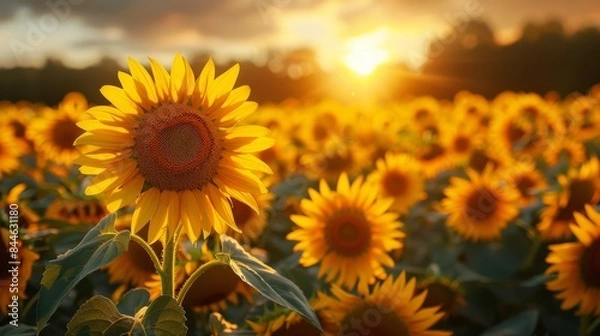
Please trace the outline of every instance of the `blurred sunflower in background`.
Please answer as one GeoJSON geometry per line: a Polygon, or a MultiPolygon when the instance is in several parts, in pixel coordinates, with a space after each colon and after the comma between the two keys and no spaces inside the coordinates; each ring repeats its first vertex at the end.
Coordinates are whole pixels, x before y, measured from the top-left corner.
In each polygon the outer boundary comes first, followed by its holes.
{"type": "Polygon", "coordinates": [[[522,161],[514,164],[503,169],[501,173],[502,177],[513,187],[519,192],[521,206],[527,206],[533,204],[538,198],[539,194],[548,187],[546,180],[542,172],[536,169],[535,164],[530,161],[522,161]]]}
{"type": "Polygon", "coordinates": [[[567,174],[558,176],[559,189],[545,193],[542,200],[545,206],[541,213],[539,222],[536,226],[542,238],[546,240],[551,240],[562,239],[571,237],[571,231],[568,227],[574,223],[574,213],[579,212],[583,212],[586,205],[597,205],[600,201],[600,165],[597,157],[594,157],[579,167],[572,167],[567,174]]]}
{"type": "Polygon", "coordinates": [[[11,173],[16,170],[20,167],[21,163],[20,159],[24,152],[24,148],[18,141],[15,137],[8,132],[0,132],[0,177],[4,176],[3,175],[11,173]]]}
{"type": "Polygon", "coordinates": [[[268,129],[255,125],[237,126],[237,122],[255,111],[257,103],[246,101],[251,91],[247,85],[233,89],[240,67],[235,65],[216,79],[214,62],[209,59],[197,80],[188,62],[177,53],[170,73],[154,59],[150,59],[152,75],[137,61],[130,58],[128,63],[131,74],[120,72],[119,77],[122,87],[104,86],[100,91],[113,105],[93,107],[87,111],[94,119],[78,123],[86,132],[75,141],[78,146],[92,146],[76,162],[81,165],[81,173],[95,176],[85,190],[87,195],[106,194],[108,211],[112,212],[131,204],[135,204],[131,227],[134,233],[149,223],[148,241],[156,242],[166,228],[170,237],[181,222],[183,235],[195,242],[203,232],[206,237],[213,228],[220,233],[226,232],[228,226],[238,231],[230,205],[231,197],[245,204],[255,211],[259,211],[255,195],[268,192],[255,173],[272,173],[270,168],[253,154],[273,145],[273,139],[267,137],[268,129]]]}
{"type": "Polygon", "coordinates": [[[561,309],[568,310],[578,306],[577,315],[591,315],[600,316],[600,213],[591,206],[587,205],[585,209],[587,217],[578,212],[574,214],[575,223],[569,226],[577,241],[551,245],[549,254],[545,260],[549,265],[545,274],[557,274],[556,278],[547,282],[546,287],[550,290],[556,292],[556,298],[562,300],[561,309]]]}
{"type": "Polygon", "coordinates": [[[29,124],[34,119],[35,115],[31,108],[19,108],[18,104],[13,104],[5,102],[0,104],[0,129],[2,129],[2,133],[8,132],[11,133],[20,145],[23,150],[24,154],[30,153],[32,149],[33,145],[32,141],[27,137],[27,133],[26,131],[29,124]]]}
{"type": "Polygon", "coordinates": [[[292,215],[291,219],[299,228],[288,234],[286,239],[298,241],[293,251],[302,251],[300,264],[307,267],[320,263],[318,277],[351,289],[358,283],[358,287],[363,290],[378,277],[385,277],[386,273],[384,267],[394,266],[394,261],[389,255],[390,251],[401,248],[404,234],[400,229],[402,224],[397,221],[397,214],[388,211],[393,201],[392,199],[377,199],[377,189],[368,184],[364,184],[362,176],[350,184],[347,174],[343,173],[338,179],[336,191],[332,191],[325,180],[321,180],[319,191],[309,189],[310,200],[305,198],[300,205],[303,215],[292,215]]]}
{"type": "Polygon", "coordinates": [[[425,180],[422,174],[420,165],[412,156],[405,154],[393,154],[389,153],[385,155],[385,159],[378,160],[376,164],[377,169],[370,174],[367,178],[368,182],[373,183],[378,190],[378,194],[383,197],[389,197],[393,199],[393,203],[391,209],[401,215],[407,212],[410,207],[419,201],[424,199],[428,196],[425,192],[425,180]]]}
{"type": "Polygon", "coordinates": [[[453,177],[450,181],[451,185],[444,190],[446,198],[442,200],[441,205],[442,211],[450,215],[445,223],[450,228],[455,230],[460,235],[471,241],[498,239],[510,220],[519,214],[518,202],[520,193],[511,186],[505,185],[494,175],[493,170],[488,167],[481,175],[471,170],[467,171],[468,179],[453,177]]]}
{"type": "Polygon", "coordinates": [[[275,308],[277,310],[267,312],[256,321],[247,321],[248,324],[257,335],[266,336],[337,336],[334,332],[336,328],[334,321],[332,321],[326,309],[327,307],[325,302],[317,297],[312,299],[309,303],[311,307],[315,312],[318,319],[323,329],[324,334],[297,313],[286,309],[275,308]]]}
{"type": "Polygon", "coordinates": [[[73,145],[74,141],[84,132],[77,125],[78,122],[88,118],[85,112],[88,106],[86,98],[81,94],[77,92],[71,92],[66,95],[60,103],[57,109],[47,107],[43,109],[41,115],[33,121],[27,129],[27,137],[33,140],[36,151],[42,160],[54,162],[68,167],[72,165],[74,159],[81,155],[80,150],[86,149],[83,147],[78,148],[73,145]]]}
{"type": "Polygon", "coordinates": [[[428,293],[423,303],[422,308],[439,307],[440,311],[444,313],[444,320],[456,314],[459,307],[464,306],[466,302],[463,296],[463,291],[461,288],[459,283],[443,276],[437,276],[435,277],[431,277],[419,282],[415,291],[416,296],[417,295],[423,292],[428,293]]]}
{"type": "Polygon", "coordinates": [[[333,320],[337,325],[336,335],[356,334],[386,336],[436,336],[451,335],[451,332],[433,330],[429,329],[444,316],[439,307],[422,308],[428,292],[423,290],[420,294],[415,294],[416,284],[415,277],[408,280],[406,275],[403,271],[396,279],[389,277],[384,281],[376,284],[372,290],[357,296],[347,292],[336,286],[332,286],[332,297],[323,297],[327,305],[327,310],[333,320]]]}

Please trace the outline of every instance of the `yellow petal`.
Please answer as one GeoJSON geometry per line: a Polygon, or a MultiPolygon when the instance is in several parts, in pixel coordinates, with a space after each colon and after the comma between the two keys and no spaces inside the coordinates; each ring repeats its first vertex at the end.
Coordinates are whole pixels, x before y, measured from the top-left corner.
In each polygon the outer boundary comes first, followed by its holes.
{"type": "Polygon", "coordinates": [[[151,219],[153,215],[156,210],[159,200],[160,192],[155,188],[150,188],[141,195],[139,199],[135,209],[133,213],[131,226],[132,232],[136,232],[140,230],[151,219]]]}
{"type": "Polygon", "coordinates": [[[151,66],[151,70],[154,78],[156,91],[158,98],[160,102],[167,102],[169,99],[169,86],[170,80],[169,75],[165,68],[161,64],[155,60],[151,58],[149,58],[151,66]]]}
{"type": "Polygon", "coordinates": [[[155,106],[158,102],[158,98],[154,84],[152,78],[146,69],[138,62],[134,59],[130,57],[128,60],[128,64],[131,74],[144,88],[144,98],[146,98],[155,106]]]}

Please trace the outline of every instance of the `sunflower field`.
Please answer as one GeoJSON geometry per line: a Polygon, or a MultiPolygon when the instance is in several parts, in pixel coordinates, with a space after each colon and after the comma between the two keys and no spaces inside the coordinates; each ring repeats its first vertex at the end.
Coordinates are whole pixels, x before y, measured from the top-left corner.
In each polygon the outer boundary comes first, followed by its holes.
{"type": "Polygon", "coordinates": [[[600,335],[600,88],[562,98],[522,92],[504,92],[491,100],[463,90],[451,102],[427,96],[385,103],[346,104],[339,101],[297,102],[259,105],[249,100],[251,87],[236,84],[239,65],[217,74],[212,59],[195,72],[185,58],[176,54],[170,69],[151,58],[148,67],[130,58],[127,71],[117,73],[120,85],[99,87],[108,104],[92,106],[81,93],[71,92],[55,107],[26,102],[0,104],[0,172],[1,220],[0,275],[0,335],[343,335],[347,336],[528,335],[600,335]]]}

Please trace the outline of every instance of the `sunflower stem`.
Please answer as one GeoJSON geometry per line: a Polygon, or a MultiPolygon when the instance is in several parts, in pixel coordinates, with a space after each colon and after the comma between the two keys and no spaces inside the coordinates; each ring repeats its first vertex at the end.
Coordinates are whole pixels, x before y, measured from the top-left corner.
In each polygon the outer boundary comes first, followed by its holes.
{"type": "Polygon", "coordinates": [[[180,223],[175,230],[174,234],[170,236],[167,227],[167,242],[164,251],[163,256],[162,275],[161,273],[162,295],[168,295],[175,298],[174,287],[175,278],[174,275],[175,261],[175,256],[178,245],[179,237],[182,227],[180,223]]]}
{"type": "Polygon", "coordinates": [[[158,257],[152,248],[144,239],[137,235],[133,233],[132,233],[130,237],[135,242],[145,250],[149,256],[154,266],[157,271],[157,273],[161,274],[162,272],[162,267],[160,261],[158,257]]]}
{"type": "Polygon", "coordinates": [[[600,324],[600,316],[593,321],[593,322],[589,324],[589,326],[587,330],[588,335],[591,335],[594,331],[600,324]]]}
{"type": "Polygon", "coordinates": [[[585,336],[589,335],[588,333],[588,329],[590,322],[590,315],[583,315],[582,317],[581,315],[580,322],[579,335],[581,336],[585,336]]]}
{"type": "Polygon", "coordinates": [[[205,272],[209,269],[215,266],[220,265],[227,265],[227,263],[221,259],[217,258],[210,261],[202,265],[192,273],[186,281],[181,289],[178,294],[177,300],[180,305],[182,304],[184,300],[187,293],[196,280],[205,272]]]}

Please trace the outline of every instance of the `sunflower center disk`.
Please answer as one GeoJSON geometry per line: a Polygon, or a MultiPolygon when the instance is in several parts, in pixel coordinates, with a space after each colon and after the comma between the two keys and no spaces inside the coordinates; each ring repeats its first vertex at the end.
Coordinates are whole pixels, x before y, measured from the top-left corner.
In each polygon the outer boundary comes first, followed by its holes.
{"type": "Polygon", "coordinates": [[[581,260],[581,272],[582,278],[585,284],[596,289],[600,289],[600,239],[596,239],[586,248],[581,260]]]}
{"type": "Polygon", "coordinates": [[[341,324],[342,327],[352,335],[355,330],[357,335],[359,330],[361,335],[394,336],[409,336],[411,331],[405,321],[392,310],[385,307],[387,309],[373,305],[366,304],[351,312],[344,318],[341,324]],[[361,322],[360,325],[356,325],[356,321],[361,322]]]}
{"type": "Polygon", "coordinates": [[[83,130],[77,126],[73,120],[67,119],[57,121],[52,131],[52,138],[54,143],[59,147],[63,149],[70,149],[74,148],[73,143],[82,133],[83,135],[83,130]]]}
{"type": "Polygon", "coordinates": [[[476,221],[484,221],[492,217],[495,213],[498,206],[498,200],[496,195],[492,192],[486,188],[481,187],[473,192],[468,198],[466,204],[466,214],[469,219],[476,221]]]}
{"type": "Polygon", "coordinates": [[[209,182],[216,173],[221,156],[222,146],[216,126],[198,111],[189,106],[182,104],[171,104],[161,106],[147,114],[139,121],[134,140],[133,154],[136,159],[141,174],[150,185],[161,190],[170,190],[181,191],[191,189],[199,189],[209,182]]]}
{"type": "Polygon", "coordinates": [[[334,216],[327,222],[325,233],[325,238],[329,246],[340,255],[351,257],[360,255],[367,251],[370,245],[371,239],[371,232],[370,225],[362,213],[355,211],[342,211],[334,216]]]}
{"type": "Polygon", "coordinates": [[[400,196],[406,193],[408,181],[405,175],[395,171],[390,171],[384,176],[383,181],[383,185],[388,195],[395,196],[400,196]]]}

